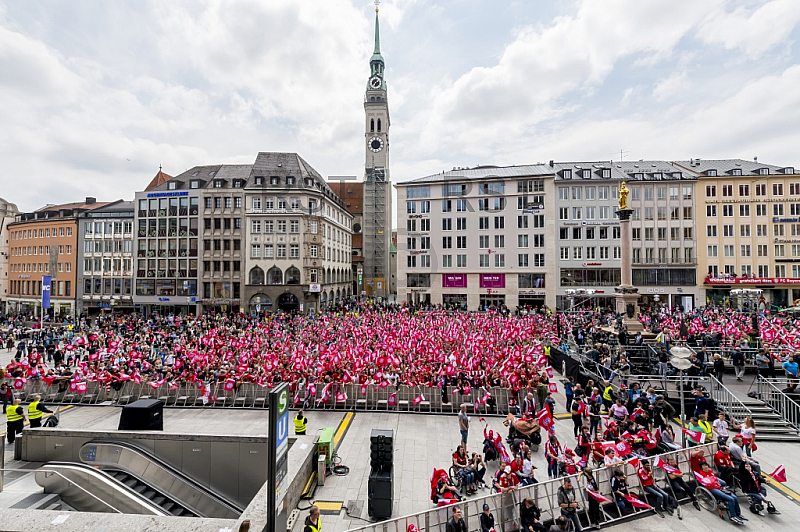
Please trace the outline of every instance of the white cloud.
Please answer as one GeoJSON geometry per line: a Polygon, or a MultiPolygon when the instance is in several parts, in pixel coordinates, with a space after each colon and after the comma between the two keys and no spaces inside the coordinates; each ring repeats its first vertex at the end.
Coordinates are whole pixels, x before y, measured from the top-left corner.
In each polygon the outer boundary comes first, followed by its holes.
{"type": "Polygon", "coordinates": [[[698,36],[706,43],[723,45],[726,49],[743,51],[749,58],[757,58],[774,47],[790,45],[789,37],[795,27],[800,20],[800,9],[796,0],[771,0],[752,10],[742,6],[729,13],[717,13],[702,24],[698,30],[698,36]]]}

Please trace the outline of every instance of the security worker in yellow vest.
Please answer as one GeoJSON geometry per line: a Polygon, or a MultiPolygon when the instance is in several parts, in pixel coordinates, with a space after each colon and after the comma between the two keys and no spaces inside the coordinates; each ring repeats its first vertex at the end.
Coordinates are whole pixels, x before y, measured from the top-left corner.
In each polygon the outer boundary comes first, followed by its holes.
{"type": "Polygon", "coordinates": [[[707,420],[707,414],[701,414],[698,418],[698,424],[702,429],[705,435],[704,440],[705,443],[709,443],[712,442],[712,437],[713,437],[711,424],[707,420]]]}
{"type": "Polygon", "coordinates": [[[43,413],[52,413],[52,411],[50,410],[41,403],[41,395],[36,395],[33,402],[30,403],[28,407],[28,418],[30,422],[30,426],[33,428],[41,427],[42,417],[43,419],[43,413]]]}
{"type": "Polygon", "coordinates": [[[551,353],[551,347],[549,344],[544,346],[544,354],[549,364],[551,353]]]}
{"type": "Polygon", "coordinates": [[[11,407],[10,405],[6,410],[7,420],[7,435],[8,443],[13,443],[15,440],[16,434],[22,433],[24,426],[25,416],[24,407],[21,406],[21,399],[15,398],[11,407]]]}
{"type": "Polygon", "coordinates": [[[609,381],[605,380],[604,383],[604,388],[602,396],[603,403],[607,413],[615,400],[613,388],[609,381]]]}
{"type": "Polygon", "coordinates": [[[320,512],[318,507],[315,505],[311,506],[309,514],[306,518],[304,524],[303,532],[320,532],[321,526],[320,512]]]}
{"type": "Polygon", "coordinates": [[[298,411],[298,412],[294,420],[295,435],[305,435],[307,427],[307,420],[306,416],[305,418],[302,409],[298,411]]]}

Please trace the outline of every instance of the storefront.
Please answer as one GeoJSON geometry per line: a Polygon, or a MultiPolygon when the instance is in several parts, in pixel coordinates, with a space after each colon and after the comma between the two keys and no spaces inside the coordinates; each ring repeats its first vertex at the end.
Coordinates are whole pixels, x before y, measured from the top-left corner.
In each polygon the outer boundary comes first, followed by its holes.
{"type": "Polygon", "coordinates": [[[665,305],[669,308],[676,308],[680,307],[687,312],[693,310],[696,305],[695,296],[691,291],[695,289],[687,287],[644,287],[639,289],[640,294],[639,307],[645,309],[656,307],[661,305],[665,305]]]}
{"type": "Polygon", "coordinates": [[[800,298],[800,278],[775,277],[763,278],[725,276],[712,278],[709,274],[704,280],[707,302],[711,304],[734,306],[738,306],[738,298],[731,295],[731,289],[744,288],[758,289],[762,290],[759,299],[763,298],[761,305],[767,308],[784,308],[793,305],[796,300],[800,298]]]}
{"type": "Polygon", "coordinates": [[[545,304],[545,289],[520,289],[518,292],[518,305],[522,308],[526,308],[535,309],[543,307],[545,304]]]}

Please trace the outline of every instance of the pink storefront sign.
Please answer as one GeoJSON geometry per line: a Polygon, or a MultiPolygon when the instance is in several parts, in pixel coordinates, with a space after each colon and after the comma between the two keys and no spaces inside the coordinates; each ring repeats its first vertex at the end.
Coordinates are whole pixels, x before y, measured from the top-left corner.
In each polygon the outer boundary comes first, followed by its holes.
{"type": "Polygon", "coordinates": [[[442,274],[442,288],[467,288],[467,274],[442,274]]]}
{"type": "Polygon", "coordinates": [[[505,288],[505,274],[480,274],[480,288],[505,288]]]}

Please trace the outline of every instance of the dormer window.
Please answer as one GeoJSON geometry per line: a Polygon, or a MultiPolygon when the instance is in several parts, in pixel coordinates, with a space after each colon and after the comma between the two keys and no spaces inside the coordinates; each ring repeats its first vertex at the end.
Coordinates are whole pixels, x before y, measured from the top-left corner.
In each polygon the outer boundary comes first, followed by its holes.
{"type": "Polygon", "coordinates": [[[671,174],[673,178],[681,179],[682,177],[682,173],[680,172],[674,172],[671,174]]]}
{"type": "Polygon", "coordinates": [[[234,180],[233,183],[233,188],[241,188],[243,185],[243,181],[241,180],[234,180]]]}
{"type": "Polygon", "coordinates": [[[295,183],[295,177],[291,176],[287,176],[286,180],[286,184],[289,185],[294,185],[295,183]]]}
{"type": "Polygon", "coordinates": [[[177,183],[173,181],[171,181],[167,183],[168,187],[167,185],[168,190],[176,190],[177,188],[177,183]]]}
{"type": "Polygon", "coordinates": [[[273,185],[279,185],[280,183],[280,178],[277,176],[271,176],[270,179],[270,184],[273,185]]]}
{"type": "Polygon", "coordinates": [[[717,175],[717,170],[713,169],[710,169],[706,171],[706,175],[709,177],[716,177],[717,175]]]}
{"type": "Polygon", "coordinates": [[[263,177],[261,176],[256,176],[254,180],[254,184],[257,185],[263,185],[263,177]]]}
{"type": "Polygon", "coordinates": [[[663,176],[663,174],[661,173],[653,173],[653,179],[657,180],[661,180],[663,176]]]}
{"type": "Polygon", "coordinates": [[[737,168],[738,169],[732,169],[731,174],[732,175],[737,176],[741,176],[742,174],[742,170],[737,168]]]}
{"type": "Polygon", "coordinates": [[[584,179],[590,179],[591,177],[591,170],[586,169],[582,169],[584,170],[581,170],[581,177],[584,179]]]}
{"type": "Polygon", "coordinates": [[[191,180],[190,183],[190,188],[193,189],[198,189],[199,187],[199,181],[197,180],[191,180]]]}
{"type": "Polygon", "coordinates": [[[609,169],[603,169],[602,168],[601,173],[602,178],[610,178],[611,176],[611,170],[609,169]]]}
{"type": "Polygon", "coordinates": [[[787,167],[783,169],[783,174],[787,175],[791,175],[795,174],[795,172],[794,167],[787,167]]]}
{"type": "Polygon", "coordinates": [[[305,178],[305,186],[309,186],[310,187],[314,185],[314,181],[313,178],[305,178]]]}
{"type": "Polygon", "coordinates": [[[635,173],[634,175],[634,179],[641,180],[644,178],[644,174],[642,173],[635,173]]]}
{"type": "Polygon", "coordinates": [[[571,179],[572,177],[572,170],[570,169],[564,169],[562,173],[562,178],[565,179],[571,179]]]}
{"type": "Polygon", "coordinates": [[[214,187],[215,188],[222,188],[223,183],[222,180],[218,179],[217,179],[213,181],[214,187]]]}
{"type": "Polygon", "coordinates": [[[761,168],[757,170],[757,174],[760,175],[769,175],[769,169],[767,168],[761,168]]]}

